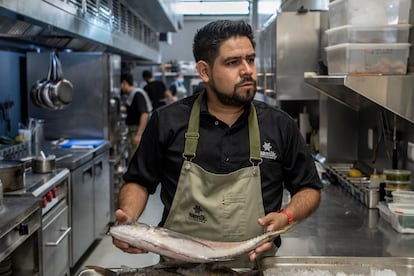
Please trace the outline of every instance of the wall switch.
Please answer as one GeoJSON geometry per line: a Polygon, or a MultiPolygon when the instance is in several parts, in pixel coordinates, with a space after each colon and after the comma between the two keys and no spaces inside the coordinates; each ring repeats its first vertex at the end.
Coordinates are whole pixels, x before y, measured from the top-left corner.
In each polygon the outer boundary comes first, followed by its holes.
{"type": "Polygon", "coordinates": [[[373,130],[374,129],[370,128],[369,127],[367,136],[368,138],[368,149],[373,150],[373,130]]]}
{"type": "Polygon", "coordinates": [[[407,149],[407,157],[410,161],[414,162],[414,143],[408,142],[407,149]]]}

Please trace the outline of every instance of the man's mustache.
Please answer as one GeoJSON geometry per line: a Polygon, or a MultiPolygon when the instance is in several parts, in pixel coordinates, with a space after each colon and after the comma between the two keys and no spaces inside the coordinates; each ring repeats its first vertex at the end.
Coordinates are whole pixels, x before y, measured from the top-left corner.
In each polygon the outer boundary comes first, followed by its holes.
{"type": "Polygon", "coordinates": [[[241,86],[245,83],[249,82],[253,82],[254,85],[256,85],[256,80],[254,79],[250,76],[246,77],[244,77],[240,82],[236,84],[236,87],[241,86]]]}

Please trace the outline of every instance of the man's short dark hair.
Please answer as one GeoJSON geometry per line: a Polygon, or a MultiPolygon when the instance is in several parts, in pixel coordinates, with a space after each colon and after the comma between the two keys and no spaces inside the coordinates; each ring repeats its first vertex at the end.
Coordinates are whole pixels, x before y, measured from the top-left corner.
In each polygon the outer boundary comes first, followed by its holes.
{"type": "Polygon", "coordinates": [[[205,60],[208,64],[212,65],[215,59],[218,55],[218,51],[220,46],[221,46],[222,42],[232,37],[242,36],[243,37],[247,37],[250,41],[254,49],[255,47],[254,35],[250,25],[246,22],[242,20],[235,21],[229,20],[218,20],[209,23],[199,30],[196,34],[194,38],[193,45],[193,54],[196,62],[200,60],[205,60]]]}
{"type": "Polygon", "coordinates": [[[132,74],[130,73],[126,73],[128,74],[121,74],[121,84],[124,80],[125,81],[131,86],[135,85],[134,84],[134,79],[132,74]]]}
{"type": "Polygon", "coordinates": [[[153,76],[151,71],[147,70],[145,70],[144,72],[143,70],[142,76],[144,80],[151,79],[153,76]]]}

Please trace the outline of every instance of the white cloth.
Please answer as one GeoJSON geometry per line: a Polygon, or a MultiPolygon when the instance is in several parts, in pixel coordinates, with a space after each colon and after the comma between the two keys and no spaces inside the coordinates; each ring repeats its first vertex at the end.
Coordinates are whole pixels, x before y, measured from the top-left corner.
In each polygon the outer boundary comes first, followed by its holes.
{"type": "Polygon", "coordinates": [[[126,102],[127,105],[130,106],[132,104],[134,97],[137,92],[142,94],[145,99],[148,111],[148,113],[151,113],[153,109],[152,104],[149,98],[149,97],[144,89],[140,88],[135,88],[130,94],[127,99],[126,102]]]}

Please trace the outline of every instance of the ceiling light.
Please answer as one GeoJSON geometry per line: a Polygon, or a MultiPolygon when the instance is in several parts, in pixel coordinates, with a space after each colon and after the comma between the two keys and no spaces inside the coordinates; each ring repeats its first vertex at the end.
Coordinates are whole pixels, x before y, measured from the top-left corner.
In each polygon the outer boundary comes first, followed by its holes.
{"type": "Polygon", "coordinates": [[[174,7],[174,11],[179,14],[188,15],[245,15],[249,14],[249,1],[223,1],[219,2],[199,1],[194,1],[192,2],[188,1],[186,2],[179,2],[175,3],[174,7]]]}

